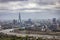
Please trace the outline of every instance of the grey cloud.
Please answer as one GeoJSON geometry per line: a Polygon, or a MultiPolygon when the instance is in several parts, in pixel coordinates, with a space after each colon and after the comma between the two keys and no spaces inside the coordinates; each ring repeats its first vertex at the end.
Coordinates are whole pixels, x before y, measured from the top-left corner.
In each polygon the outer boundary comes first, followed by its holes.
{"type": "Polygon", "coordinates": [[[43,10],[39,8],[23,8],[21,9],[16,9],[19,10],[43,10]]]}
{"type": "Polygon", "coordinates": [[[6,2],[17,1],[28,1],[26,0],[0,0],[0,2],[6,2]]]}
{"type": "Polygon", "coordinates": [[[57,1],[60,2],[60,0],[0,0],[0,2],[9,2],[14,1],[12,2],[17,1],[27,1],[34,2],[45,5],[48,4],[53,4],[57,1]]]}
{"type": "Polygon", "coordinates": [[[10,10],[6,7],[0,7],[0,10],[10,10]]]}
{"type": "Polygon", "coordinates": [[[39,0],[37,3],[40,5],[55,5],[56,1],[58,3],[60,3],[60,0],[39,0]]]}
{"type": "MultiPolygon", "coordinates": [[[[41,6],[39,5],[53,5],[56,1],[57,0],[38,0],[34,2],[38,3],[37,4],[37,5],[41,6]]],[[[36,7],[38,8],[21,8],[16,10],[43,10],[37,7],[39,6],[36,7]]],[[[30,1],[28,0],[0,0],[0,2],[9,2],[14,1],[12,2],[17,1],[30,1]]],[[[7,4],[4,6],[0,7],[0,10],[9,10],[10,11],[9,7],[11,6],[7,7],[5,7],[7,4]]],[[[18,5],[22,6],[29,4],[27,2],[23,2],[18,5]]],[[[57,9],[59,9],[60,7],[54,7],[57,9]]],[[[59,3],[60,0],[58,0],[59,3]]],[[[50,10],[54,10],[53,9],[55,8],[52,9],[50,10]]],[[[45,10],[46,10],[46,9],[45,8],[45,10]]]]}
{"type": "Polygon", "coordinates": [[[49,2],[42,2],[37,4],[44,5],[54,5],[54,3],[53,2],[47,3],[49,2]]]}
{"type": "MultiPolygon", "coordinates": [[[[3,1],[3,3],[7,2],[11,2],[20,1],[21,2],[22,1],[26,1],[26,3],[29,2],[34,2],[38,4],[39,5],[53,5],[57,2],[60,3],[60,0],[0,0],[1,4],[3,1]]],[[[24,2],[23,3],[24,5],[24,2]]]]}
{"type": "Polygon", "coordinates": [[[41,1],[37,3],[40,5],[54,5],[54,2],[48,2],[44,1],[46,2],[41,1]]]}

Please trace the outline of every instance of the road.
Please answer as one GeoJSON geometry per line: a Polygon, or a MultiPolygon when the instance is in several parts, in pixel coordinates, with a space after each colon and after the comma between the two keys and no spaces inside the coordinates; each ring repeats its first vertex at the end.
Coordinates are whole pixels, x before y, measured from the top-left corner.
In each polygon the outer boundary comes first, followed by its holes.
{"type": "Polygon", "coordinates": [[[45,35],[33,34],[27,34],[23,33],[23,34],[10,32],[11,31],[15,29],[7,29],[5,30],[1,30],[0,32],[4,33],[5,34],[11,35],[15,35],[19,37],[20,36],[24,37],[28,35],[29,36],[38,37],[49,38],[49,39],[55,37],[56,38],[60,38],[60,36],[55,36],[49,35],[45,35]]]}

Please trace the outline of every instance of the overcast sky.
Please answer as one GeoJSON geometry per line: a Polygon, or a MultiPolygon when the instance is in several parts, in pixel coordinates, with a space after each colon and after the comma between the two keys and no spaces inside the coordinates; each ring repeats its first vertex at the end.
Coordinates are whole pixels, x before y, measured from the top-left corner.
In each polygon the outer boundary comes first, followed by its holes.
{"type": "Polygon", "coordinates": [[[0,0],[0,20],[5,20],[18,19],[18,15],[20,11],[22,19],[30,19],[28,18],[35,19],[47,19],[56,18],[60,18],[60,0],[0,0]]]}

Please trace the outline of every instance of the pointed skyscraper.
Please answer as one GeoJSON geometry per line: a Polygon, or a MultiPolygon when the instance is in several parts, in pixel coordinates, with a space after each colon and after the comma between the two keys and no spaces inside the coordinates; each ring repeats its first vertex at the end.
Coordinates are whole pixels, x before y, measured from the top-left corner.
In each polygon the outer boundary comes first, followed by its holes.
{"type": "Polygon", "coordinates": [[[19,21],[20,27],[22,27],[21,16],[20,12],[19,14],[19,21]]]}

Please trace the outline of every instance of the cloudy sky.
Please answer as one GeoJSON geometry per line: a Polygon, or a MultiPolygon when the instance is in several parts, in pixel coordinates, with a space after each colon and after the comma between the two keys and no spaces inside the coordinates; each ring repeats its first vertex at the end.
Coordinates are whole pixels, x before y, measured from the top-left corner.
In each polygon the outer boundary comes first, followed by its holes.
{"type": "Polygon", "coordinates": [[[28,18],[35,19],[47,19],[56,18],[60,18],[60,0],[0,0],[0,20],[5,20],[18,19],[18,15],[20,11],[22,19],[30,19],[28,18]]]}

